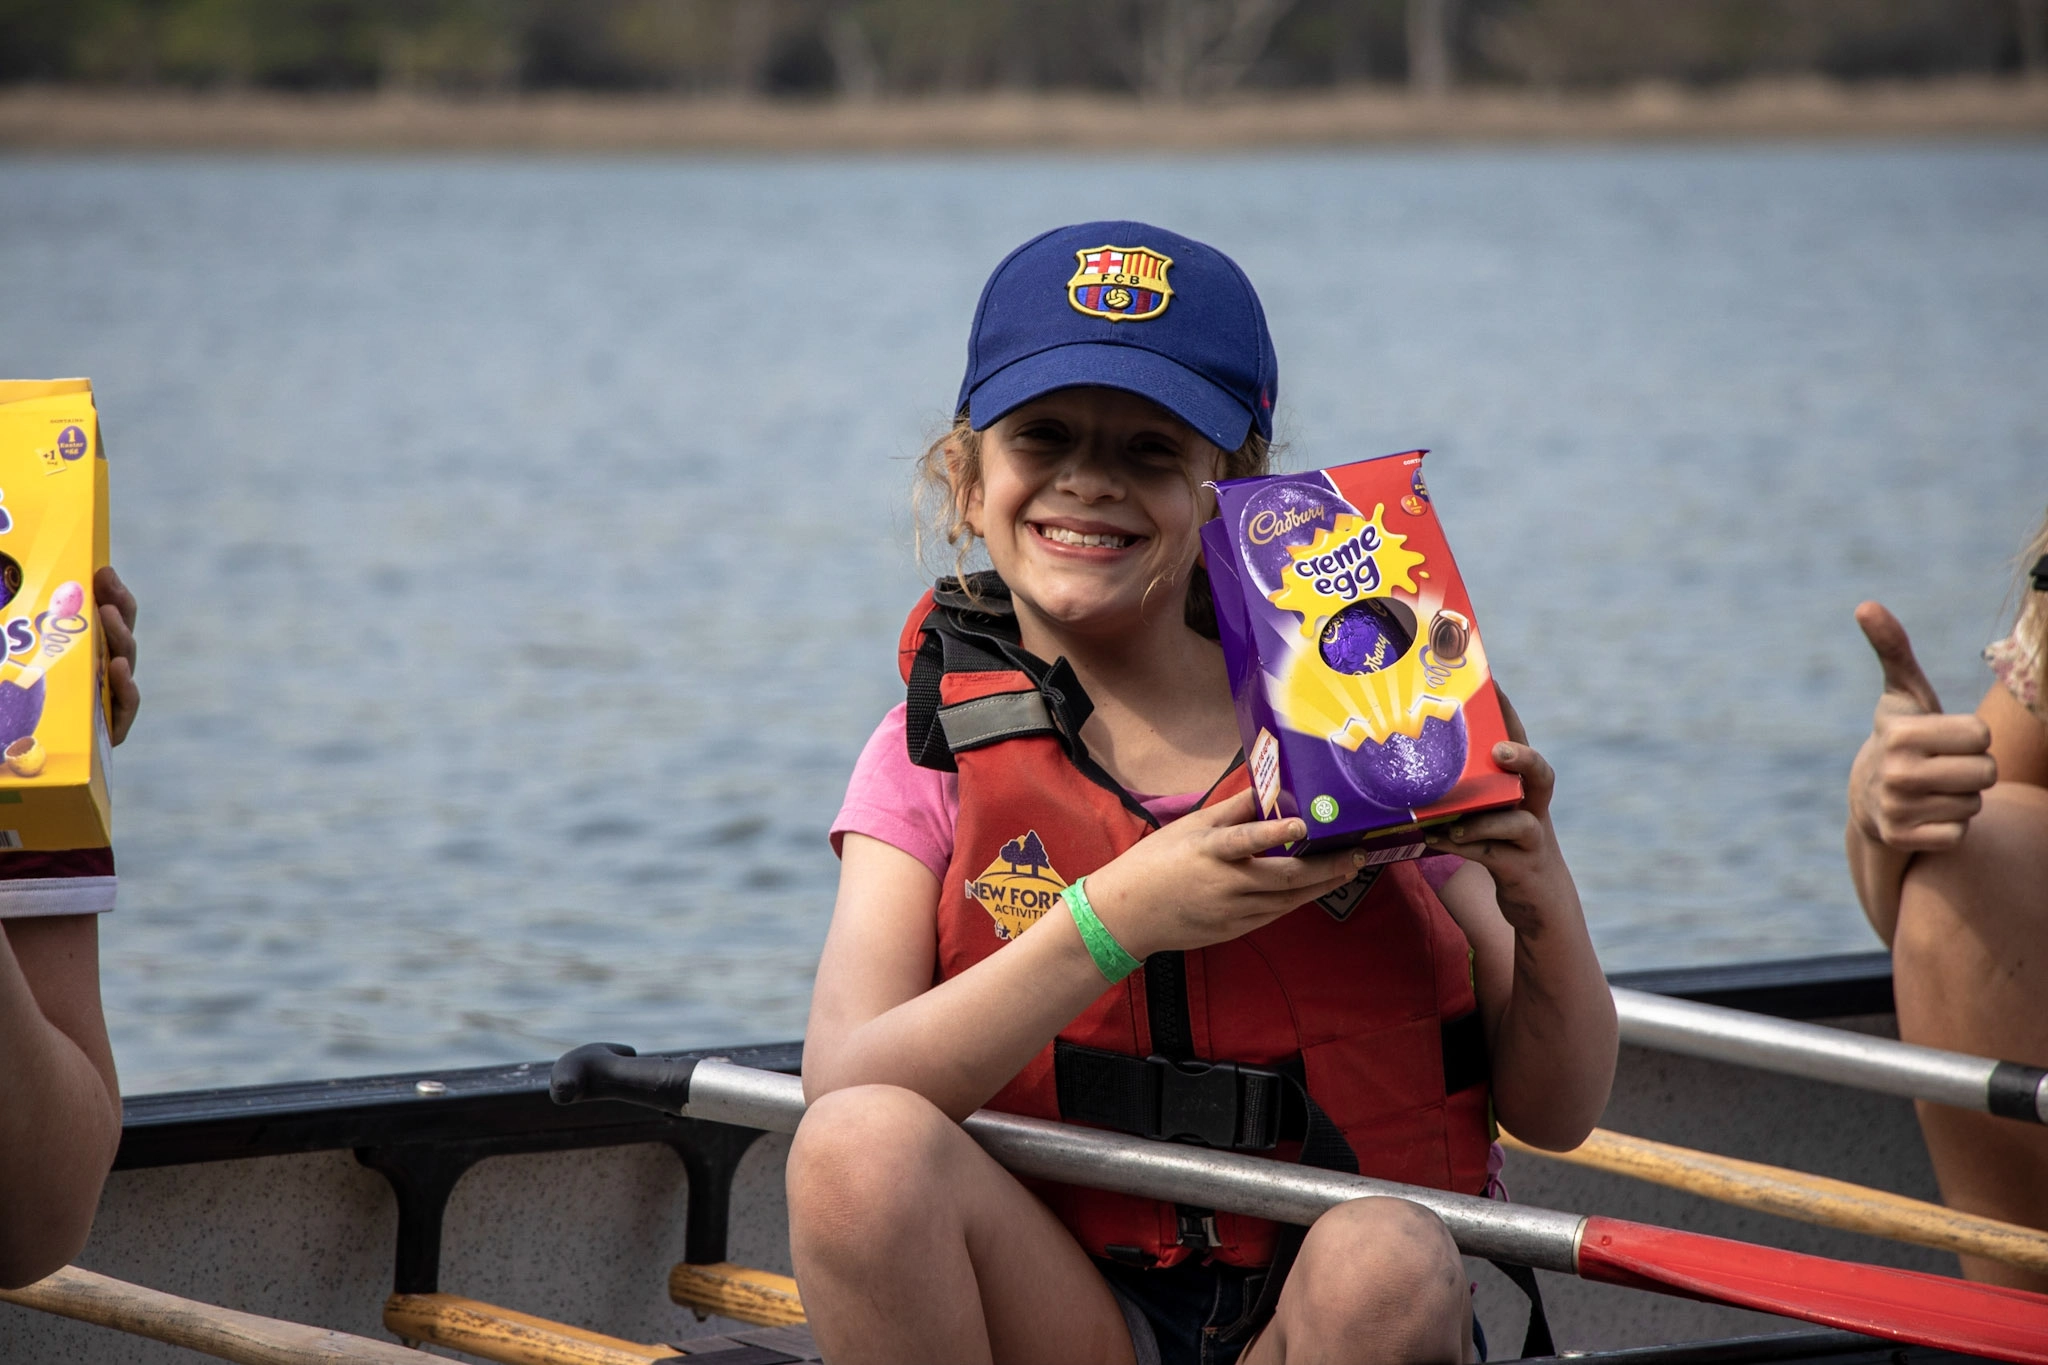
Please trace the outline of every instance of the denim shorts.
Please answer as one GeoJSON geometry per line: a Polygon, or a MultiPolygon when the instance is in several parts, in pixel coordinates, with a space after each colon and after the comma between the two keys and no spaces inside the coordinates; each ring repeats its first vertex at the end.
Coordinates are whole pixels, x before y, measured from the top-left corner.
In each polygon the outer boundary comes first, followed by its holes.
{"type": "Polygon", "coordinates": [[[1098,1259],[1095,1263],[1112,1290],[1130,1328],[1138,1365],[1232,1365],[1256,1334],[1249,1319],[1268,1277],[1265,1269],[1250,1270],[1189,1260],[1169,1269],[1142,1269],[1098,1259]]]}
{"type": "MultiPolygon", "coordinates": [[[[1123,1312],[1134,1345],[1136,1365],[1233,1365],[1258,1333],[1250,1319],[1268,1277],[1266,1269],[1249,1270],[1189,1261],[1167,1270],[1141,1269],[1097,1258],[1096,1263],[1123,1312]]],[[[1474,1345],[1479,1362],[1488,1360],[1487,1340],[1475,1314],[1473,1320],[1474,1345]]]]}

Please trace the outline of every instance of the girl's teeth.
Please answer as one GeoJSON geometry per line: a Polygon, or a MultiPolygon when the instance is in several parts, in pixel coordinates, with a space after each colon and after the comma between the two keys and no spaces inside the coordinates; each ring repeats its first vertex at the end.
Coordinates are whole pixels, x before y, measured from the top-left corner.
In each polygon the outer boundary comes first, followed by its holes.
{"type": "Polygon", "coordinates": [[[1040,533],[1047,538],[1060,543],[1081,547],[1096,547],[1123,548],[1132,543],[1133,537],[1102,534],[1084,534],[1057,527],[1040,527],[1040,533]]]}

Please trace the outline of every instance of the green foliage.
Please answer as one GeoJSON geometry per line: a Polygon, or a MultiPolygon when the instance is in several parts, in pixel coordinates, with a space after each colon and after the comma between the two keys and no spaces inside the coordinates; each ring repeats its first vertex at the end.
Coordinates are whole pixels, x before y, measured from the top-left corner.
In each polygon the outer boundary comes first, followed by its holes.
{"type": "Polygon", "coordinates": [[[70,0],[69,4],[47,0],[0,0],[0,81],[57,80],[75,75],[74,52],[82,35],[119,17],[119,12],[142,7],[117,0],[70,0]]]}
{"type": "Polygon", "coordinates": [[[1517,81],[1548,85],[1609,84],[1650,78],[1699,83],[1758,76],[1814,72],[1843,77],[1923,75],[2008,68],[2016,59],[2018,7],[2010,0],[1653,0],[1523,0],[1495,8],[1474,24],[1473,45],[1494,72],[1517,81]]]}
{"type": "MultiPolygon", "coordinates": [[[[770,94],[920,94],[1015,89],[1215,93],[1241,84],[1282,90],[1406,77],[1408,0],[0,0],[0,82],[72,80],[97,84],[447,90],[574,88],[770,94]]],[[[1652,78],[1697,82],[1812,70],[1847,77],[2006,70],[2021,62],[2025,24],[2042,0],[1454,0],[1450,48],[1465,77],[1547,85],[1596,85],[1652,78]]]]}
{"type": "Polygon", "coordinates": [[[1248,85],[1278,88],[1353,84],[1370,81],[1400,82],[1406,75],[1406,18],[1404,0],[1304,0],[1277,26],[1264,56],[1248,75],[1248,85]]]}

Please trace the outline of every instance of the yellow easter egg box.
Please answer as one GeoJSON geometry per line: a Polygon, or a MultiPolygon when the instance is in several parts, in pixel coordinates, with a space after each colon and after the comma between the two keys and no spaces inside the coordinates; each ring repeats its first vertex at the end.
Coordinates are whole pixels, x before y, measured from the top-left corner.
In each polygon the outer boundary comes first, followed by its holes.
{"type": "Polygon", "coordinates": [[[98,849],[111,843],[111,820],[107,782],[108,728],[103,685],[106,651],[93,594],[95,571],[108,562],[108,480],[90,380],[66,379],[44,381],[0,380],[0,651],[0,859],[10,850],[98,849]]]}

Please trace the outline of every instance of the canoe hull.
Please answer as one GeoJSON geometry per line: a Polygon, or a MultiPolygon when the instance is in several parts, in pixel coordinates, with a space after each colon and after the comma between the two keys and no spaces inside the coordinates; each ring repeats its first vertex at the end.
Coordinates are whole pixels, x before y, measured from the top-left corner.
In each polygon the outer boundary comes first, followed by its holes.
{"type": "MultiPolygon", "coordinates": [[[[447,1072],[456,1102],[435,1127],[432,1109],[401,1103],[412,1077],[362,1085],[382,1099],[275,1096],[267,1088],[133,1101],[122,1166],[110,1179],[82,1266],[144,1285],[257,1313],[382,1337],[381,1304],[393,1287],[399,1210],[386,1178],[356,1158],[357,1140],[469,1143],[480,1151],[528,1140],[522,1129],[554,1118],[538,1102],[539,1077],[491,1073],[505,1098],[468,1101],[468,1084],[447,1072]],[[234,1152],[267,1144],[315,1148],[238,1158],[234,1152]]],[[[732,1327],[670,1306],[664,1292],[667,1268],[685,1257],[689,1182],[671,1133],[614,1127],[531,1135],[562,1149],[491,1154],[467,1168],[448,1197],[438,1256],[438,1288],[630,1338],[675,1341],[732,1327]]],[[[1910,1104],[1902,1100],[1629,1047],[1603,1125],[1618,1131],[1803,1170],[1924,1199],[1939,1198],[1910,1104]]],[[[1955,1274],[1954,1256],[1755,1213],[1578,1167],[1515,1154],[1505,1177],[1519,1203],[1602,1214],[1873,1263],[1955,1274]]],[[[1800,1330],[1787,1319],[1542,1275],[1559,1346],[1591,1352],[1800,1330]]],[[[1770,987],[1742,986],[1744,969],[1662,975],[1648,987],[1889,1034],[1888,981],[1881,959],[1780,965],[1770,987]]],[[[781,1175],[788,1138],[767,1134],[744,1152],[733,1178],[727,1257],[765,1270],[788,1271],[781,1175]]],[[[174,1363],[191,1355],[0,1303],[0,1360],[174,1363]]],[[[1468,1262],[1495,1360],[1515,1356],[1526,1314],[1520,1294],[1492,1267],[1468,1262]]]]}

